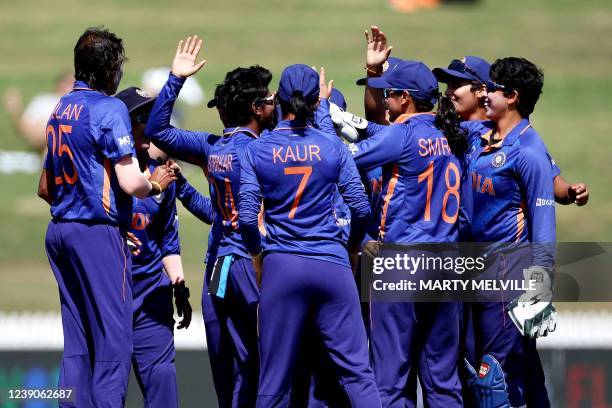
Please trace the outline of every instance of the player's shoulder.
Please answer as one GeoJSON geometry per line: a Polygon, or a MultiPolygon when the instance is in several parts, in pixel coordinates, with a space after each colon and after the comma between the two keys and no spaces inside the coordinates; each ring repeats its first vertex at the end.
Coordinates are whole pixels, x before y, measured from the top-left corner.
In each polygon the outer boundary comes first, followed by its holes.
{"type": "Polygon", "coordinates": [[[541,137],[537,131],[533,126],[529,125],[528,127],[522,130],[517,140],[518,144],[522,150],[532,150],[545,152],[547,151],[546,146],[544,142],[541,137]]]}

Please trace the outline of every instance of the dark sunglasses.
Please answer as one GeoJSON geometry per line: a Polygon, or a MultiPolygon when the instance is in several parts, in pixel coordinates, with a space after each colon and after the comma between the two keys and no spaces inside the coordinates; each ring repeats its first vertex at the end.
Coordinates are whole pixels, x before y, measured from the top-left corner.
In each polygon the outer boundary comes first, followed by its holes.
{"type": "Polygon", "coordinates": [[[136,123],[141,124],[146,124],[149,118],[149,116],[150,112],[142,112],[144,113],[140,113],[134,116],[133,117],[136,123]]]}
{"type": "Polygon", "coordinates": [[[466,72],[475,76],[480,79],[479,75],[471,68],[464,62],[458,59],[454,59],[456,60],[452,60],[448,68],[450,70],[457,71],[462,73],[466,73],[466,72]]]}
{"type": "Polygon", "coordinates": [[[275,94],[272,94],[264,98],[259,98],[256,103],[256,104],[261,105],[275,105],[275,94]]]}
{"type": "Polygon", "coordinates": [[[404,92],[404,91],[413,92],[419,92],[418,90],[412,89],[406,89],[390,88],[387,88],[383,89],[383,95],[385,99],[386,99],[393,95],[394,94],[400,94],[404,92]]]}
{"type": "Polygon", "coordinates": [[[500,90],[506,92],[512,92],[514,89],[501,84],[499,84],[491,80],[490,79],[487,83],[487,87],[486,88],[488,93],[493,93],[500,90]]]}

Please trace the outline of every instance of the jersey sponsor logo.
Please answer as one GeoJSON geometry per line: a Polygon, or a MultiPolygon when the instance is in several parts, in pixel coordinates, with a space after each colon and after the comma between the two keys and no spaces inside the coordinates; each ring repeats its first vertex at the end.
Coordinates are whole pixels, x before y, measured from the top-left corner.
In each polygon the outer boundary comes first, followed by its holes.
{"type": "Polygon", "coordinates": [[[272,150],[273,163],[277,165],[277,161],[281,163],[315,161],[315,160],[322,161],[320,154],[320,147],[317,145],[296,145],[292,146],[285,146],[273,147],[272,150]]]}
{"type": "Polygon", "coordinates": [[[451,150],[448,144],[448,140],[444,137],[437,137],[433,139],[431,138],[420,138],[418,142],[419,148],[419,154],[421,157],[434,156],[445,156],[451,154],[451,150]]]}
{"type": "Polygon", "coordinates": [[[536,207],[543,206],[555,206],[555,200],[553,199],[537,198],[536,201],[536,207]]]}
{"type": "Polygon", "coordinates": [[[133,146],[132,138],[128,135],[126,135],[118,138],[119,146],[125,146],[127,145],[131,147],[133,146]]]}
{"type": "Polygon", "coordinates": [[[499,168],[503,166],[506,162],[506,156],[504,152],[497,152],[493,157],[491,163],[495,168],[499,168]]]}
{"type": "Polygon", "coordinates": [[[210,173],[219,172],[231,172],[233,169],[233,154],[221,154],[219,155],[215,154],[209,156],[207,168],[210,173]]]}
{"type": "Polygon", "coordinates": [[[488,194],[495,197],[495,192],[493,183],[492,178],[488,177],[484,177],[484,182],[483,180],[483,176],[475,172],[472,172],[472,186],[473,190],[484,194],[488,194]]]}
{"type": "Polygon", "coordinates": [[[489,372],[490,368],[489,364],[482,362],[479,369],[478,376],[481,379],[485,378],[489,372]]]}

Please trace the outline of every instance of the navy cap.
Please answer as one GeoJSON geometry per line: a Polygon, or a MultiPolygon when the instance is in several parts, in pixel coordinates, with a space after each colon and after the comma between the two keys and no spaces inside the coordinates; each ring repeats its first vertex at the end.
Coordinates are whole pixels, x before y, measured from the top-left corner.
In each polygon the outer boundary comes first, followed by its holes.
{"type": "Polygon", "coordinates": [[[447,69],[441,68],[435,68],[433,72],[439,82],[446,83],[453,79],[460,79],[470,81],[474,81],[481,84],[486,84],[489,80],[490,64],[482,58],[475,56],[466,56],[461,59],[451,61],[451,62],[447,69]]]}
{"type": "Polygon", "coordinates": [[[129,87],[116,94],[115,93],[115,97],[121,100],[127,106],[129,114],[136,110],[148,104],[152,104],[156,98],[150,96],[139,88],[135,87],[129,87]]]}
{"type": "MultiPolygon", "coordinates": [[[[388,57],[387,61],[383,64],[383,71],[382,76],[383,76],[392,69],[400,62],[403,61],[399,58],[391,57],[388,57]]],[[[361,86],[366,85],[367,82],[367,78],[360,78],[360,79],[356,81],[356,84],[361,86]]]]}
{"type": "Polygon", "coordinates": [[[435,104],[439,95],[438,82],[429,68],[423,63],[419,61],[409,60],[403,60],[394,67],[389,69],[385,76],[368,78],[367,83],[369,87],[382,89],[389,88],[408,90],[411,96],[418,100],[427,101],[435,104]]]}
{"type": "Polygon", "coordinates": [[[343,94],[337,89],[336,88],[332,88],[332,90],[331,94],[329,98],[329,102],[333,103],[339,107],[346,112],[347,104],[343,94]]]}
{"type": "Polygon", "coordinates": [[[281,99],[288,102],[294,94],[301,94],[306,101],[313,102],[318,99],[320,90],[319,87],[319,75],[313,68],[303,64],[295,64],[285,68],[281,75],[279,86],[278,94],[281,99]]]}

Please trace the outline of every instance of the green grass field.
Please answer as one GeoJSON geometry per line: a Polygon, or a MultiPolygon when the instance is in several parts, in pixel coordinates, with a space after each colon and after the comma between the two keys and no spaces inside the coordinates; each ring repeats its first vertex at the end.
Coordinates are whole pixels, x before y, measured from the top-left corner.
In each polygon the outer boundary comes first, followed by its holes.
{"type": "MultiPolygon", "coordinates": [[[[591,200],[586,208],[568,207],[558,208],[558,240],[563,241],[612,241],[612,194],[609,164],[612,159],[612,127],[610,116],[612,85],[612,4],[607,0],[513,0],[483,0],[472,5],[445,5],[436,10],[405,14],[394,12],[384,0],[236,1],[140,1],[134,0],[90,2],[67,0],[60,2],[24,0],[0,3],[0,93],[10,85],[19,87],[28,99],[37,93],[50,91],[55,77],[61,70],[71,70],[73,44],[86,26],[103,24],[123,38],[129,59],[121,87],[139,85],[142,72],[147,68],[170,65],[177,40],[195,32],[205,38],[204,56],[209,62],[197,77],[209,96],[226,71],[238,66],[260,64],[272,70],[276,79],[285,65],[297,62],[326,67],[328,75],[345,94],[351,110],[362,114],[362,88],[354,86],[354,80],[363,76],[364,48],[363,30],[371,24],[379,24],[388,35],[396,56],[423,60],[431,67],[446,65],[453,58],[469,54],[492,59],[505,56],[525,56],[538,64],[545,72],[545,89],[532,120],[569,181],[584,181],[590,186],[591,200]]],[[[58,294],[44,251],[44,234],[49,217],[46,205],[35,196],[37,175],[2,175],[0,205],[0,310],[58,309],[58,294]]],[[[196,300],[199,296],[208,228],[181,210],[181,235],[185,268],[196,300]]],[[[202,108],[185,109],[185,127],[219,132],[221,125],[214,111],[202,108]]],[[[0,114],[0,150],[22,150],[28,147],[13,131],[6,114],[3,110],[0,114]]],[[[189,177],[202,192],[207,190],[201,171],[188,168],[189,177]]]]}

